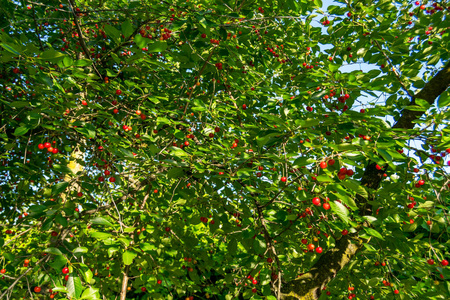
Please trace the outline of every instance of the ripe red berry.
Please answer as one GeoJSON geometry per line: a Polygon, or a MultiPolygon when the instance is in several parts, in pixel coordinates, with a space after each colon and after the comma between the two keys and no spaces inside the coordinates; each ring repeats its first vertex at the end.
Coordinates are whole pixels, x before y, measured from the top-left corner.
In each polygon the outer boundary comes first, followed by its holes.
{"type": "Polygon", "coordinates": [[[321,252],[322,254],[323,250],[321,247],[317,247],[315,251],[316,251],[316,253],[320,254],[321,252]]]}
{"type": "Polygon", "coordinates": [[[341,233],[343,234],[341,235],[347,235],[348,234],[348,230],[344,229],[344,231],[343,229],[341,233]]]}
{"type": "Polygon", "coordinates": [[[39,293],[41,291],[41,287],[36,286],[35,288],[34,286],[34,291],[35,293],[39,293]]]}
{"type": "Polygon", "coordinates": [[[5,269],[1,269],[0,272],[1,274],[5,274],[6,272],[6,270],[5,269]]]}
{"type": "Polygon", "coordinates": [[[65,266],[62,270],[63,275],[64,274],[68,274],[69,273],[69,269],[66,267],[65,266]]]}
{"type": "Polygon", "coordinates": [[[312,200],[312,203],[317,206],[320,205],[320,198],[316,197],[315,196],[312,200]]]}
{"type": "Polygon", "coordinates": [[[434,260],[432,259],[428,259],[427,262],[429,265],[433,265],[434,264],[434,260]]]}
{"type": "Polygon", "coordinates": [[[323,161],[321,162],[320,163],[320,168],[324,169],[327,168],[327,162],[323,161]]]}
{"type": "Polygon", "coordinates": [[[323,203],[323,207],[325,210],[329,210],[330,208],[330,204],[328,203],[323,203]]]}
{"type": "Polygon", "coordinates": [[[287,178],[286,177],[282,177],[281,180],[282,182],[286,182],[287,180],[287,178]]]}
{"type": "Polygon", "coordinates": [[[399,290],[395,289],[394,292],[394,294],[399,294],[399,290]]]}
{"type": "Polygon", "coordinates": [[[141,291],[144,292],[146,292],[147,288],[146,290],[146,287],[141,287],[141,291]]]}
{"type": "Polygon", "coordinates": [[[116,90],[116,95],[121,95],[122,91],[119,89],[116,90]]]}
{"type": "Polygon", "coordinates": [[[448,266],[449,263],[447,259],[446,261],[445,259],[441,261],[441,265],[444,266],[448,266]]]}

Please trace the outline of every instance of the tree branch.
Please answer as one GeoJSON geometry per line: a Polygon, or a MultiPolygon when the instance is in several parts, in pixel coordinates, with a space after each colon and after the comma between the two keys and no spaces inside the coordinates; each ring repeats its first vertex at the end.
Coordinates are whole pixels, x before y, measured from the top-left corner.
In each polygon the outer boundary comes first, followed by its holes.
{"type": "Polygon", "coordinates": [[[89,52],[85,43],[81,28],[78,21],[77,13],[75,13],[74,9],[73,0],[69,0],[68,2],[73,15],[75,25],[76,25],[77,32],[79,36],[80,44],[83,50],[83,51],[88,59],[92,60],[92,65],[94,69],[95,72],[99,78],[103,80],[102,76],[96,67],[96,66],[95,62],[91,59],[89,52]]]}
{"type": "MultiPolygon", "coordinates": [[[[439,97],[450,85],[450,62],[448,62],[446,66],[440,71],[426,84],[422,90],[415,94],[410,103],[410,105],[415,105],[415,99],[422,99],[426,101],[431,105],[433,104],[437,97],[439,97]]],[[[401,116],[396,123],[392,128],[412,129],[415,125],[413,121],[420,117],[424,113],[421,111],[413,111],[406,109],[404,109],[401,116]]]]}

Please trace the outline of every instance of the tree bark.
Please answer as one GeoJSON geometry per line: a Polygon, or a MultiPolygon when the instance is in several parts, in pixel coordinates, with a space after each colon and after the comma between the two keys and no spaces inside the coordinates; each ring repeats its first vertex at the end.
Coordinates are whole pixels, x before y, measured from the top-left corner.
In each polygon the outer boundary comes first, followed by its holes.
{"type": "MultiPolygon", "coordinates": [[[[358,233],[352,236],[350,235],[344,236],[336,241],[336,246],[324,253],[308,272],[295,279],[283,284],[280,295],[282,300],[315,300],[319,298],[324,287],[335,277],[337,273],[347,265],[363,245],[363,241],[357,237],[358,233]]],[[[450,62],[440,71],[425,85],[423,89],[414,95],[411,100],[410,105],[415,105],[415,99],[422,99],[426,101],[431,105],[450,85],[450,62]]],[[[383,178],[384,170],[377,170],[376,163],[372,162],[367,165],[361,181],[361,185],[373,190],[377,190],[383,178]]],[[[401,115],[392,128],[399,129],[412,129],[415,124],[413,121],[422,116],[424,112],[404,109],[401,115]]],[[[360,209],[360,215],[372,215],[371,205],[367,202],[374,199],[374,195],[369,195],[368,199],[357,194],[357,203],[360,209]]]]}

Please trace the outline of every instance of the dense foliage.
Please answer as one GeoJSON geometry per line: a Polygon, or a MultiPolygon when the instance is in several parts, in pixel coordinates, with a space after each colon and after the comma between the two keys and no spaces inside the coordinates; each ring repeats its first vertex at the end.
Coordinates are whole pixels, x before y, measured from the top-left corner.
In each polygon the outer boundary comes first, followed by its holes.
{"type": "Polygon", "coordinates": [[[324,4],[319,0],[164,0],[81,0],[47,1],[0,0],[0,92],[0,299],[319,299],[446,299],[450,298],[449,243],[450,166],[450,121],[449,1],[337,1],[324,4]]]}

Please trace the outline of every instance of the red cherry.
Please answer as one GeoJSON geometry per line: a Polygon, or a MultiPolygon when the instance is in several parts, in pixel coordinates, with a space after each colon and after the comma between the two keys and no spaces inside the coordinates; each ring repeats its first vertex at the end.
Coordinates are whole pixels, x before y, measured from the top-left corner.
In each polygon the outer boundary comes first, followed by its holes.
{"type": "Polygon", "coordinates": [[[116,95],[121,95],[122,91],[119,89],[116,90],[116,95]]]}
{"type": "Polygon", "coordinates": [[[281,177],[281,181],[283,182],[286,182],[287,180],[287,178],[285,177],[281,177]]]}
{"type": "Polygon", "coordinates": [[[109,180],[112,184],[113,183],[117,180],[113,177],[110,177],[109,180]]]}
{"type": "Polygon", "coordinates": [[[395,289],[394,292],[394,294],[399,294],[399,290],[395,289]]]}
{"type": "Polygon", "coordinates": [[[330,204],[328,203],[323,203],[323,207],[325,210],[329,210],[330,208],[330,204]]]}
{"type": "Polygon", "coordinates": [[[146,290],[146,287],[141,287],[141,291],[144,292],[146,292],[147,288],[146,290]]]}
{"type": "Polygon", "coordinates": [[[349,169],[346,171],[346,175],[348,176],[352,176],[354,173],[355,172],[351,169],[349,169]]]}
{"type": "Polygon", "coordinates": [[[257,293],[257,289],[255,288],[253,288],[252,291],[253,293],[257,293]]]}
{"type": "Polygon", "coordinates": [[[309,244],[307,247],[307,249],[311,251],[312,250],[314,250],[315,246],[314,244],[309,244]]]}
{"type": "Polygon", "coordinates": [[[64,274],[68,274],[69,273],[69,269],[66,267],[65,266],[62,270],[63,275],[64,274]]]}
{"type": "Polygon", "coordinates": [[[252,282],[252,284],[255,284],[253,285],[257,284],[257,280],[255,279],[253,279],[252,282]]]}
{"type": "Polygon", "coordinates": [[[161,284],[162,282],[162,280],[158,280],[157,283],[157,284],[161,284]]]}
{"type": "Polygon", "coordinates": [[[274,262],[273,261],[273,259],[269,257],[268,259],[267,257],[267,262],[270,263],[274,262]]]}
{"type": "Polygon", "coordinates": [[[6,270],[5,269],[1,269],[0,272],[1,274],[5,274],[6,272],[6,270]]]}
{"type": "Polygon", "coordinates": [[[47,143],[44,143],[44,147],[47,148],[51,147],[51,144],[49,142],[45,142],[47,143]]]}
{"type": "Polygon", "coordinates": [[[39,144],[38,147],[40,150],[44,149],[44,147],[45,149],[44,144],[39,144]]]}
{"type": "Polygon", "coordinates": [[[323,252],[323,249],[321,247],[317,247],[315,250],[317,254],[318,253],[319,254],[323,252]]]}
{"type": "Polygon", "coordinates": [[[243,104],[242,107],[245,111],[247,109],[247,105],[245,104],[243,104]]]}
{"type": "Polygon", "coordinates": [[[301,241],[303,244],[307,244],[307,240],[306,239],[302,239],[301,241]]]}
{"type": "Polygon", "coordinates": [[[347,235],[348,234],[348,230],[344,229],[345,230],[342,230],[341,234],[343,235],[347,235]]]}
{"type": "Polygon", "coordinates": [[[335,160],[334,159],[330,159],[329,161],[328,159],[328,165],[331,166],[335,164],[335,160]]]}
{"type": "Polygon", "coordinates": [[[34,286],[34,292],[37,293],[41,292],[41,287],[36,286],[35,288],[34,286]]]}
{"type": "Polygon", "coordinates": [[[433,265],[434,264],[434,260],[432,259],[428,259],[427,262],[429,265],[433,265]]]}
{"type": "Polygon", "coordinates": [[[98,180],[101,182],[102,182],[106,179],[102,176],[101,176],[97,178],[99,179],[98,180]]]}
{"type": "Polygon", "coordinates": [[[441,261],[441,265],[444,266],[448,266],[449,263],[447,259],[446,261],[445,259],[441,261]]]}
{"type": "Polygon", "coordinates": [[[324,169],[327,168],[327,162],[323,161],[321,162],[320,163],[320,168],[324,169]]]}
{"type": "Polygon", "coordinates": [[[317,206],[320,205],[320,198],[316,197],[315,196],[312,200],[312,203],[317,206]]]}
{"type": "Polygon", "coordinates": [[[166,227],[165,230],[166,232],[170,232],[171,228],[170,230],[170,227],[166,227]]]}

